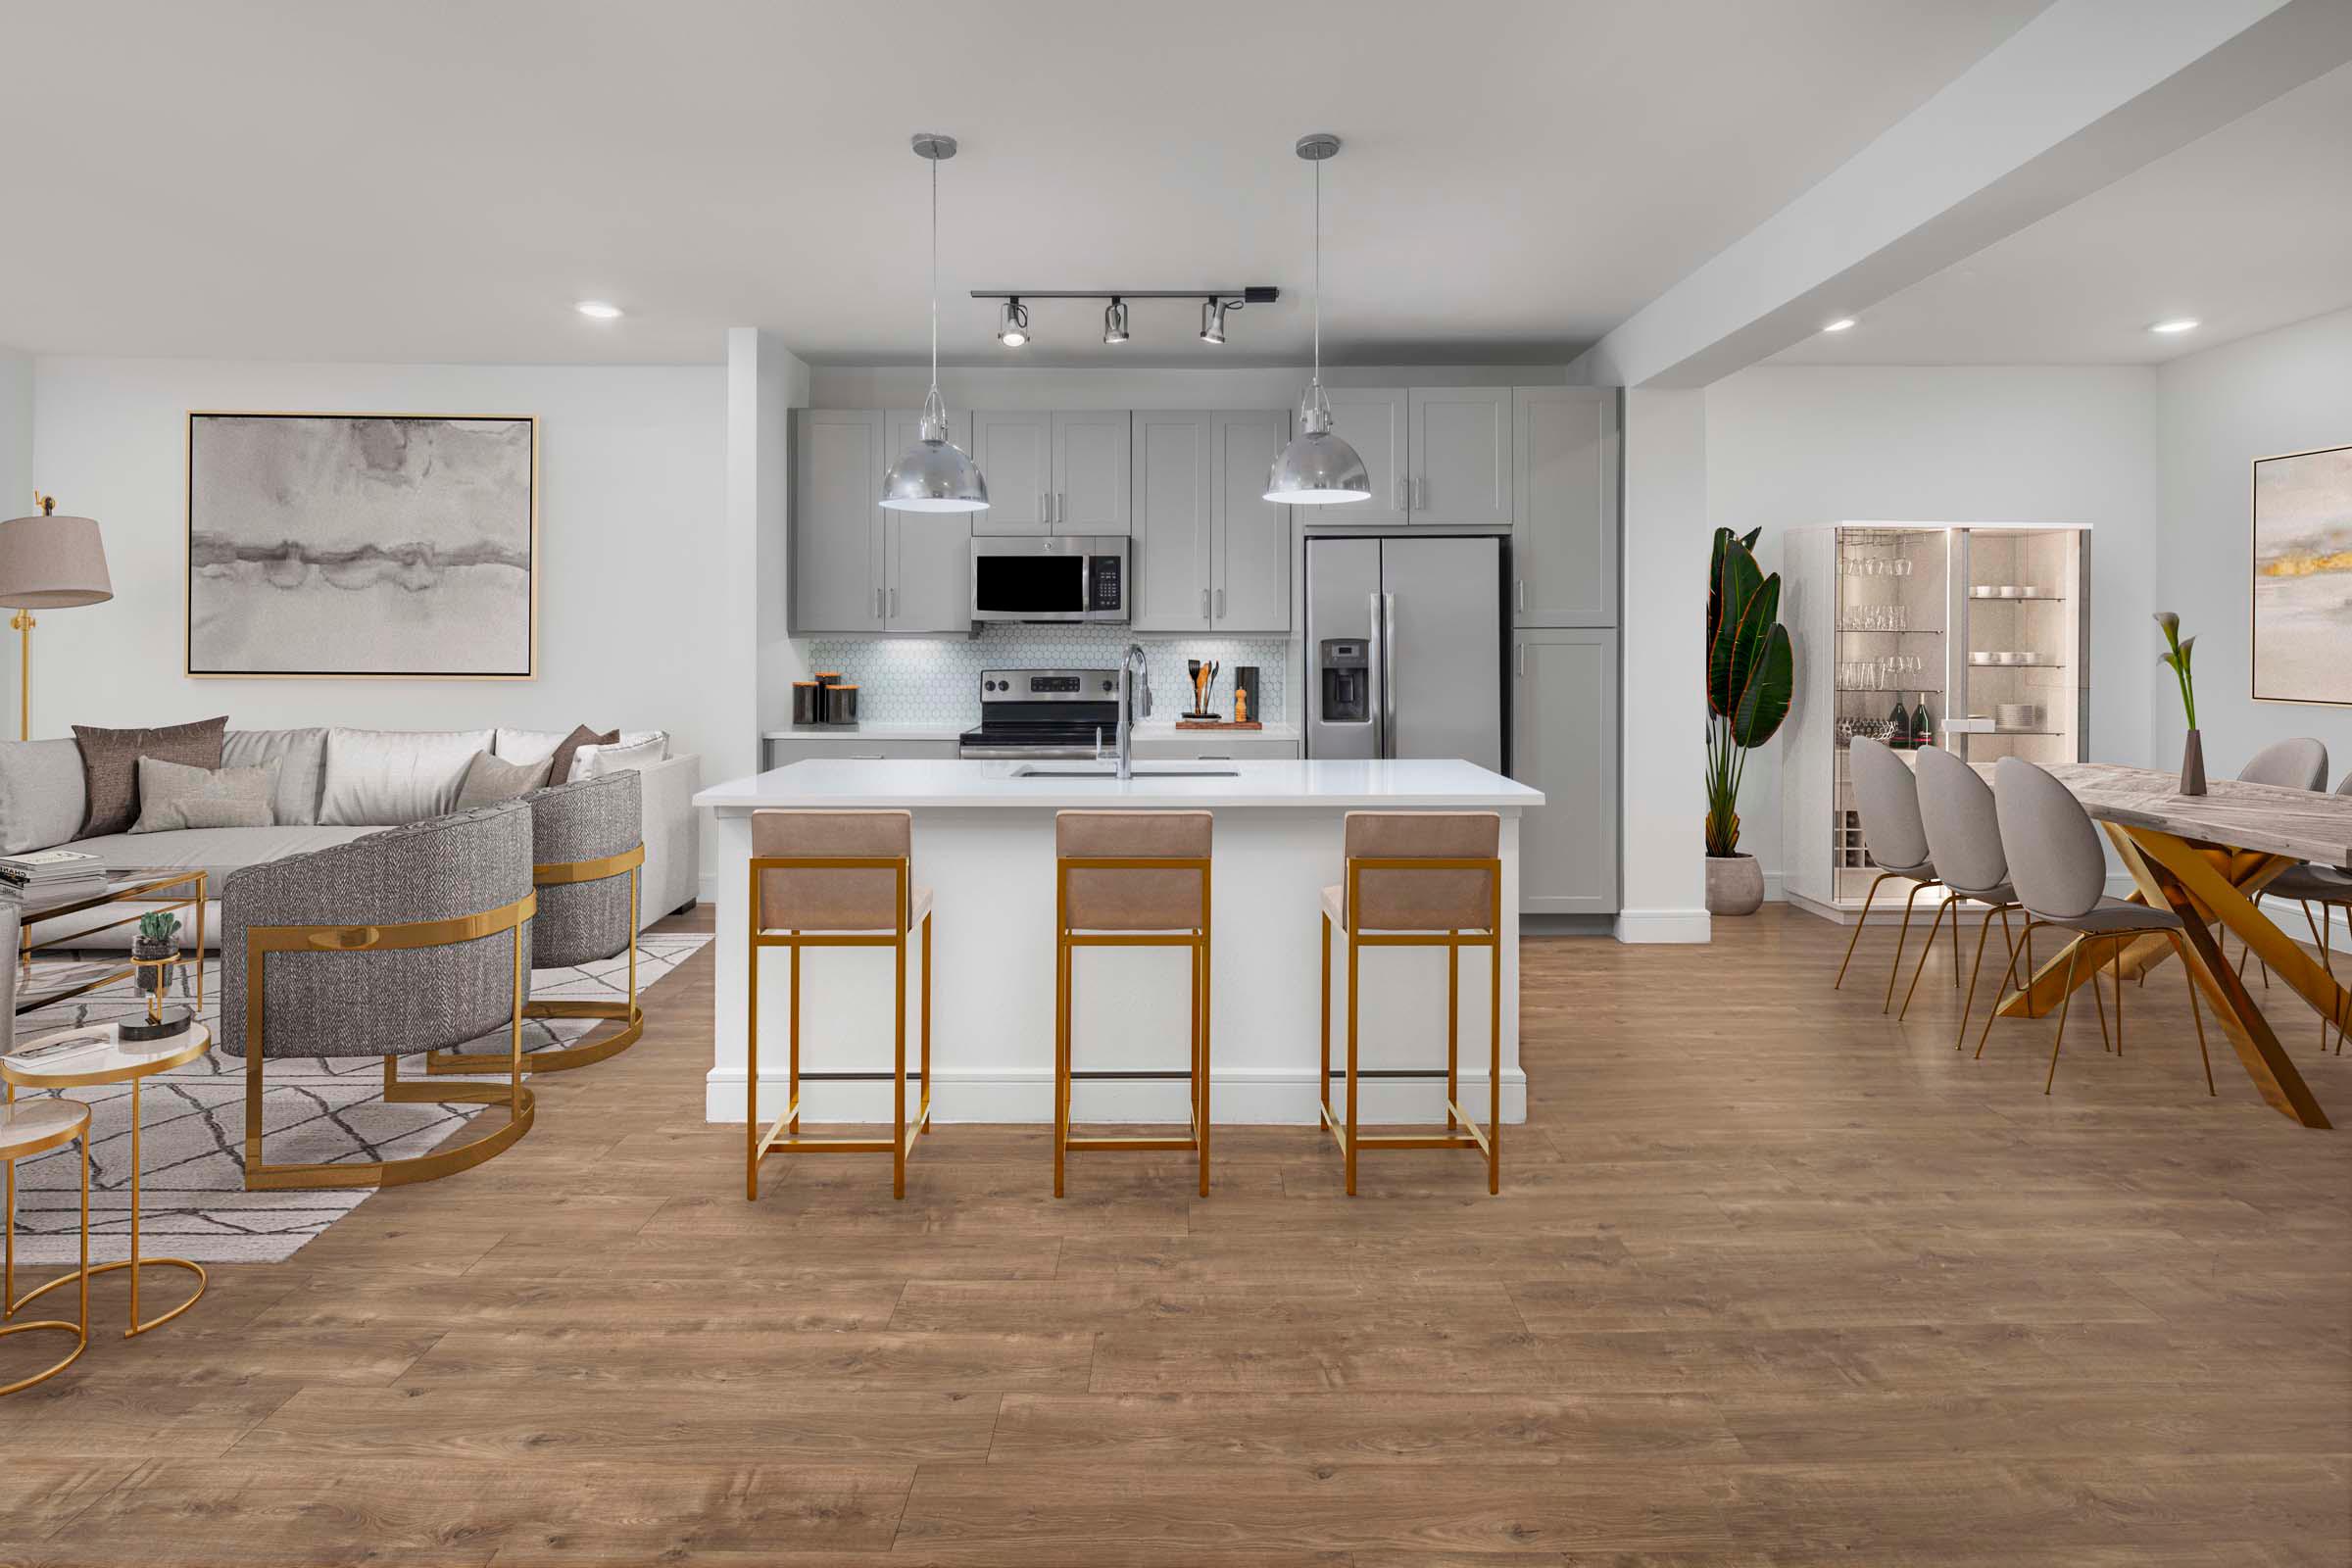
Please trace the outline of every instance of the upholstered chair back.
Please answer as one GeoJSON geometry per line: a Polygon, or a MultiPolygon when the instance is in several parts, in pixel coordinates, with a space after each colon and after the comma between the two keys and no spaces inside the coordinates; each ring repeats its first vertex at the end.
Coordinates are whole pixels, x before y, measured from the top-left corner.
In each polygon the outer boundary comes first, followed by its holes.
{"type": "MultiPolygon", "coordinates": [[[[1361,872],[1357,883],[1362,908],[1352,912],[1354,929],[1364,931],[1487,930],[1494,920],[1493,872],[1474,868],[1396,869],[1377,868],[1361,872]]],[[[1448,859],[1494,858],[1498,855],[1500,816],[1491,812],[1348,812],[1345,819],[1345,854],[1349,858],[1418,858],[1448,859]]]]}
{"type": "MultiPolygon", "coordinates": [[[[534,862],[544,865],[599,860],[625,853],[643,842],[639,773],[630,770],[542,789],[523,797],[531,812],[534,862]]],[[[542,886],[532,932],[531,964],[538,969],[570,966],[611,957],[626,951],[631,937],[630,877],[626,871],[603,879],[542,886]]]]}
{"type": "MultiPolygon", "coordinates": [[[[234,870],[221,885],[220,1050],[245,1055],[248,1009],[258,1001],[247,992],[247,931],[262,926],[368,927],[450,920],[501,910],[532,895],[532,820],[529,807],[517,799],[399,827],[344,844],[234,870]]],[[[264,1056],[412,1055],[465,1045],[507,1026],[514,1006],[514,942],[518,935],[527,971],[532,935],[527,920],[519,932],[501,931],[453,944],[413,949],[272,952],[264,959],[264,1056]]]]}
{"type": "MultiPolygon", "coordinates": [[[[1065,918],[1068,929],[1088,931],[1176,931],[1200,929],[1205,919],[1202,877],[1197,868],[1079,868],[1068,871],[1065,918]]],[[[1206,859],[1212,855],[1213,817],[1209,811],[1064,810],[1056,813],[1056,853],[1063,858],[1206,859]]]]}
{"type": "Polygon", "coordinates": [[[2304,737],[2277,742],[2260,750],[2237,775],[2238,781],[2313,791],[2323,791],[2329,760],[2326,746],[2315,738],[2304,737]]]}
{"type": "Polygon", "coordinates": [[[1910,769],[1882,742],[1858,735],[1850,742],[1850,763],[1864,839],[1872,859],[1884,870],[1902,871],[1922,867],[1931,861],[1930,847],[1920,809],[1916,780],[1910,769]]]}
{"type": "Polygon", "coordinates": [[[1991,892],[2009,877],[1992,789],[1972,766],[1941,747],[1926,747],[1918,752],[1916,783],[1920,812],[1932,858],[1939,878],[1952,889],[1965,893],[1991,892]]]}
{"type": "Polygon", "coordinates": [[[2080,802],[2050,772],[2015,757],[2005,757],[1996,763],[1994,788],[2000,835],[2020,901],[2031,914],[2066,919],[2086,913],[2098,905],[2105,886],[2105,858],[2096,829],[2080,802]]]}
{"type": "MultiPolygon", "coordinates": [[[[772,869],[761,872],[760,929],[809,931],[891,931],[898,919],[898,872],[886,867],[772,869]]],[[[812,810],[763,809],[753,812],[753,851],[755,858],[908,858],[911,853],[911,813],[904,810],[812,810]]]]}

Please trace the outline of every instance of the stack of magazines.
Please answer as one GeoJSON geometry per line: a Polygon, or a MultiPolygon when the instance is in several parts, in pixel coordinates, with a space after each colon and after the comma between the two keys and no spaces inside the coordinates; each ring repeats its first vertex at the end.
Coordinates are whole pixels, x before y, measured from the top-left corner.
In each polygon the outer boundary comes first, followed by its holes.
{"type": "Polygon", "coordinates": [[[108,881],[104,858],[91,853],[54,849],[24,855],[0,857],[0,897],[15,902],[56,903],[104,892],[108,881]]]}

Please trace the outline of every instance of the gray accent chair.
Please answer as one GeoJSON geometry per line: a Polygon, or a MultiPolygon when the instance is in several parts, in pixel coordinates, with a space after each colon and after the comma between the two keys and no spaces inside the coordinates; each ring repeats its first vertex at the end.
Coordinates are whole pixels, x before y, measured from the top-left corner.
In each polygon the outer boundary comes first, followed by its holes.
{"type": "MultiPolygon", "coordinates": [[[[2307,862],[2291,867],[2264,886],[2261,896],[2290,899],[2300,905],[2315,943],[2320,947],[2324,966],[2332,977],[2331,911],[2340,908],[2352,912],[2352,870],[2307,862]]],[[[2335,1019],[2336,1054],[2342,1055],[2348,1019],[2335,1019]]],[[[2348,771],[2333,793],[2339,797],[2352,797],[2352,771],[2348,771]]],[[[2328,1022],[2324,1016],[2321,1023],[2321,1047],[2326,1047],[2328,1022]]],[[[2242,952],[2239,966],[2242,973],[2244,958],[2242,952]]]]}
{"type": "MultiPolygon", "coordinates": [[[[1973,766],[1939,747],[1926,747],[1915,756],[1918,805],[1933,860],[1952,898],[1939,905],[1936,921],[1950,908],[1956,933],[1960,914],[1951,905],[1960,899],[1986,905],[1954,1048],[1964,1050],[1966,1024],[1980,977],[1989,926],[1996,914],[2000,917],[2009,951],[2009,978],[2014,976],[2019,944],[2009,921],[2009,910],[2021,907],[2002,847],[1994,793],[1973,766]]],[[[1906,1014],[1936,932],[1931,927],[1898,1020],[1906,1014]]],[[[2030,947],[2026,955],[2027,974],[2034,972],[2030,947]]]]}
{"type": "MultiPolygon", "coordinates": [[[[530,814],[534,881],[539,899],[530,926],[529,968],[550,970],[628,956],[625,1000],[536,1000],[525,1003],[526,1018],[588,1018],[619,1022],[620,1029],[571,1045],[525,1054],[522,1071],[533,1074],[580,1067],[619,1054],[641,1037],[644,1023],[636,987],[637,920],[644,851],[639,773],[628,771],[541,789],[522,797],[530,814]]],[[[427,1057],[428,1074],[478,1073],[505,1069],[504,1055],[435,1053],[427,1057]]]]}
{"type": "MultiPolygon", "coordinates": [[[[2117,1005],[2114,1050],[2120,1057],[2124,1043],[2122,965],[2123,946],[2139,936],[2159,933],[2170,940],[2180,959],[2210,1095],[2215,1093],[2197,1001],[2193,963],[2187,952],[2182,921],[2177,913],[2105,896],[2106,860],[2096,829],[2080,802],[2050,772],[2010,756],[1996,763],[1994,790],[2000,836],[2013,882],[2027,915],[2027,932],[2041,924],[2077,933],[2068,951],[2067,987],[2044,1091],[2050,1094],[2081,959],[2096,941],[2114,942],[2117,1005]]],[[[1976,1053],[1980,1058],[1999,1003],[1997,997],[1976,1053]]],[[[2089,980],[2097,997],[2096,964],[2089,980]]]]}
{"type": "Polygon", "coordinates": [[[521,1023],[534,905],[531,808],[514,800],[393,829],[346,844],[232,872],[222,887],[220,1050],[246,1060],[245,1182],[248,1190],[393,1185],[435,1178],[480,1163],[514,1144],[531,1125],[535,1102],[522,1083],[521,1023]],[[382,1056],[386,1102],[506,1104],[507,1116],[454,1146],[408,1158],[270,1166],[263,1153],[265,1064],[270,1057],[382,1056]],[[503,1027],[509,1032],[508,1085],[402,1083],[398,1058],[462,1046],[503,1027]]]}
{"type": "MultiPolygon", "coordinates": [[[[1882,1010],[1890,1008],[1913,906],[1921,891],[1942,884],[1932,857],[1913,773],[1886,746],[1874,739],[1857,736],[1850,741],[1850,765],[1865,846],[1880,874],[1871,884],[1833,988],[1839,989],[1880,886],[1891,878],[1907,879],[1913,886],[1905,907],[1882,1010]]],[[[1958,929],[1955,922],[1953,937],[1956,985],[1959,959],[1958,929]]]]}

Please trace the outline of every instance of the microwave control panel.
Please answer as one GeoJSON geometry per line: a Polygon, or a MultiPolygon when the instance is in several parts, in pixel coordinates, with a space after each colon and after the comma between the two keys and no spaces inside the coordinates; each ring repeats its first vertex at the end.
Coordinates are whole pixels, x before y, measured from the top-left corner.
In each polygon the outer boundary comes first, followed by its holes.
{"type": "Polygon", "coordinates": [[[1116,611],[1122,609],[1121,586],[1121,559],[1115,556],[1094,557],[1089,563],[1092,578],[1089,607],[1096,611],[1116,611]]]}

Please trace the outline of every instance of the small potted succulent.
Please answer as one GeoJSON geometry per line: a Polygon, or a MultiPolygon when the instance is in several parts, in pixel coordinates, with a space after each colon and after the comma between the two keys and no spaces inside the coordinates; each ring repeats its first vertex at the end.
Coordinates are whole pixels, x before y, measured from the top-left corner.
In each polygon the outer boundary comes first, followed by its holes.
{"type": "Polygon", "coordinates": [[[171,965],[180,956],[177,938],[181,921],[170,912],[157,911],[141,915],[132,948],[132,957],[137,968],[137,989],[159,1002],[166,992],[171,965]]]}

